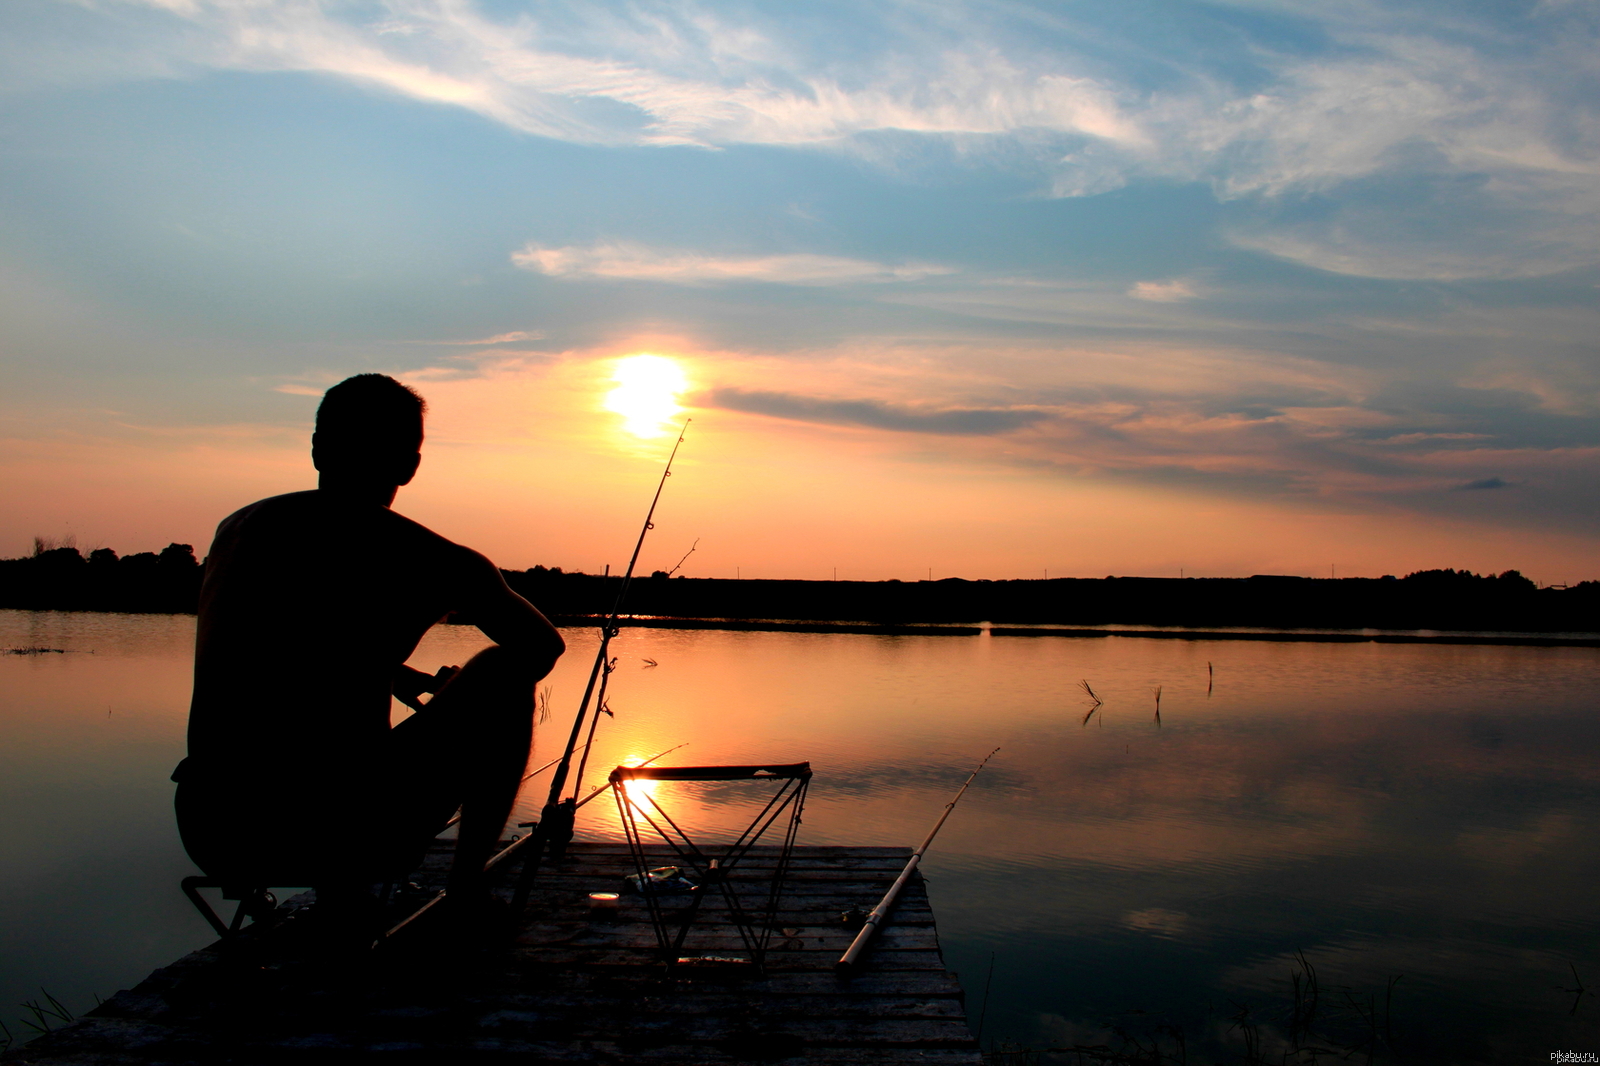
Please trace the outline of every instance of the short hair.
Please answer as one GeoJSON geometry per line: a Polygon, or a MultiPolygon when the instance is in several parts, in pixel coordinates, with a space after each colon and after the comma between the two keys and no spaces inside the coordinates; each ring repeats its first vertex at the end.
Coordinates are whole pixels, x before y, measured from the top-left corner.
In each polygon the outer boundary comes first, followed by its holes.
{"type": "Polygon", "coordinates": [[[418,451],[423,439],[423,419],[428,407],[422,397],[411,388],[386,375],[366,373],[351,377],[327,390],[317,410],[315,427],[318,451],[335,460],[363,462],[377,457],[418,451]]]}

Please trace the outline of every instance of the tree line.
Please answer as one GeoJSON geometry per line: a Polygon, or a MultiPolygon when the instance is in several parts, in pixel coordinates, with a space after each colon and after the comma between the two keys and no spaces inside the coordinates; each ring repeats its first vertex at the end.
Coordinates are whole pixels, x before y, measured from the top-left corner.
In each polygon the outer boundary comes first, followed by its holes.
{"type": "Polygon", "coordinates": [[[84,610],[153,613],[193,613],[196,609],[203,569],[190,544],[171,543],[159,552],[143,552],[120,556],[112,548],[100,547],[85,555],[73,544],[57,545],[43,538],[35,538],[33,554],[19,558],[0,560],[0,607],[51,610],[84,610]]]}
{"type": "MultiPolygon", "coordinates": [[[[669,617],[859,622],[886,624],[994,622],[999,624],[1146,625],[1198,628],[1216,627],[1428,629],[1464,631],[1600,632],[1600,582],[1590,581],[1567,589],[1541,588],[1515,570],[1483,576],[1466,570],[1436,569],[1396,577],[1328,579],[1270,575],[1241,578],[1166,578],[1124,577],[997,580],[839,581],[738,580],[672,577],[661,571],[634,583],[626,603],[629,613],[669,617]]],[[[604,613],[614,598],[621,579],[536,567],[506,573],[508,584],[553,615],[569,617],[604,613]]]]}
{"type": "MultiPolygon", "coordinates": [[[[1541,588],[1515,570],[1485,575],[1454,569],[1433,569],[1396,577],[1331,579],[1259,574],[1248,578],[1162,578],[1128,577],[997,580],[859,581],[740,580],[674,577],[660,571],[634,582],[626,608],[631,614],[706,619],[859,622],[874,624],[963,623],[1177,626],[1547,632],[1600,632],[1600,581],[1587,581],[1570,588],[1541,588]]],[[[190,545],[174,543],[159,551],[120,556],[107,547],[84,554],[75,546],[37,539],[31,556],[0,561],[0,608],[193,613],[204,568],[190,545]]],[[[592,618],[609,610],[622,579],[537,566],[524,571],[502,571],[510,585],[558,621],[592,618]]]]}

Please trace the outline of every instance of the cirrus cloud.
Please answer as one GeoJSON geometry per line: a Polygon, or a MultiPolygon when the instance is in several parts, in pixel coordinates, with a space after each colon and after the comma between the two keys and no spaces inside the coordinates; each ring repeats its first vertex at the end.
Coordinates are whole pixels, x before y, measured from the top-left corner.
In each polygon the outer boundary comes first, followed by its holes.
{"type": "Polygon", "coordinates": [[[1025,409],[955,408],[926,410],[868,400],[826,399],[785,392],[745,390],[726,387],[713,390],[706,399],[709,406],[795,421],[859,426],[890,431],[966,436],[987,436],[1005,433],[1051,417],[1047,411],[1025,409]]]}
{"type": "Polygon", "coordinates": [[[949,267],[923,263],[893,265],[851,258],[802,253],[753,256],[721,256],[682,250],[662,250],[624,241],[585,246],[544,247],[531,243],[510,256],[516,266],[552,277],[640,280],[689,285],[752,282],[798,285],[839,285],[912,281],[953,272],[949,267]]]}
{"type": "Polygon", "coordinates": [[[1193,299],[1198,295],[1191,283],[1180,278],[1167,281],[1139,281],[1129,288],[1128,295],[1137,299],[1153,302],[1170,303],[1193,299]]]}

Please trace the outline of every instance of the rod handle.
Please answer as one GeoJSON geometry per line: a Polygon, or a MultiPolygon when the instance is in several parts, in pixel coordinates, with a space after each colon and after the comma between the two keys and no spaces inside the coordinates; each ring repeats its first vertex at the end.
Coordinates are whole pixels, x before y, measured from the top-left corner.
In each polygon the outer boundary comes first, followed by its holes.
{"type": "Polygon", "coordinates": [[[859,967],[861,957],[875,936],[881,923],[887,919],[907,883],[919,864],[921,853],[913,855],[885,896],[868,916],[859,932],[834,967],[836,974],[842,977],[848,977],[859,967]]]}

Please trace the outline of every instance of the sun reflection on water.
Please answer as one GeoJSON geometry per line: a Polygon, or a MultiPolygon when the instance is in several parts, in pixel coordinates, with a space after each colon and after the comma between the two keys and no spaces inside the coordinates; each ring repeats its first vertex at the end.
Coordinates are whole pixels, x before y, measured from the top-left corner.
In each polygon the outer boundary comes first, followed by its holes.
{"type": "MultiPolygon", "coordinates": [[[[636,779],[625,780],[622,785],[630,799],[637,801],[651,796],[656,792],[659,782],[653,779],[636,779]]],[[[647,757],[643,756],[637,756],[624,761],[622,765],[631,766],[637,766],[644,762],[647,757]]]]}

